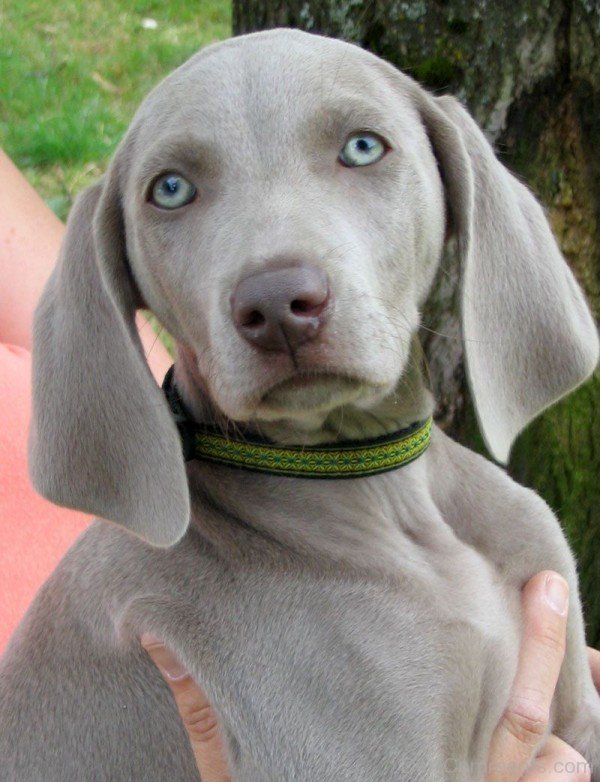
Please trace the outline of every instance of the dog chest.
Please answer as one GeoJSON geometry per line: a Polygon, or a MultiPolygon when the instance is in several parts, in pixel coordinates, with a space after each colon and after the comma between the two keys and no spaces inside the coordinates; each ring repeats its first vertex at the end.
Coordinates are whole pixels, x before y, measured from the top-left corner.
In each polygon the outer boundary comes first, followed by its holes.
{"type": "Polygon", "coordinates": [[[216,579],[210,593],[196,595],[204,614],[202,625],[188,628],[201,641],[194,673],[207,684],[207,655],[219,661],[209,665],[208,682],[219,694],[219,707],[237,744],[242,765],[255,755],[256,732],[262,733],[262,762],[285,778],[280,749],[285,744],[287,765],[314,763],[314,779],[399,779],[389,770],[406,766],[420,771],[402,779],[474,780],[473,768],[484,762],[490,736],[506,702],[517,653],[516,610],[518,598],[508,600],[490,565],[458,540],[454,549],[412,552],[410,568],[397,567],[395,574],[339,567],[311,567],[285,558],[277,568],[272,550],[263,562],[252,560],[215,564],[216,579]],[[357,778],[350,769],[363,769],[357,778]]]}

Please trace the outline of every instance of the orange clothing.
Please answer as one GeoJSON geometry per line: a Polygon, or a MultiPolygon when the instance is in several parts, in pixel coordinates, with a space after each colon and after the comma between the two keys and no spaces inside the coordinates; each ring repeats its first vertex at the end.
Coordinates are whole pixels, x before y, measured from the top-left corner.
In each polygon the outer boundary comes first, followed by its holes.
{"type": "Polygon", "coordinates": [[[30,483],[27,470],[27,434],[29,425],[31,398],[31,355],[25,348],[0,343],[0,654],[36,592],[52,571],[66,550],[91,521],[89,516],[53,505],[36,494],[30,483]]]}

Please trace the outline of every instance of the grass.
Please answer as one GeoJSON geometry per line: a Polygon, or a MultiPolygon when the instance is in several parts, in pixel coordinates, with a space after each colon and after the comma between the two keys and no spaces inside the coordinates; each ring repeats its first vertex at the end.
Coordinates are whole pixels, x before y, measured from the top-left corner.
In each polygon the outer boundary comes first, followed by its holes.
{"type": "Polygon", "coordinates": [[[230,36],[230,0],[87,0],[45,0],[21,0],[4,4],[0,10],[0,143],[57,215],[64,220],[76,193],[101,174],[142,98],[161,78],[201,47],[230,36]]]}

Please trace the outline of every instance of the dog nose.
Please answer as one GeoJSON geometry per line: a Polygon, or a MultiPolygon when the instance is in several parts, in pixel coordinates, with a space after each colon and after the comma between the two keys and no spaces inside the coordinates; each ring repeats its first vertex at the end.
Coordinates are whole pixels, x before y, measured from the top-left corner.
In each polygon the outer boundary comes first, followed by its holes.
{"type": "Polygon", "coordinates": [[[255,273],[243,278],[236,287],[231,299],[233,320],[238,331],[247,341],[267,351],[288,351],[315,337],[323,326],[329,299],[329,289],[327,276],[324,271],[308,264],[300,264],[255,273]]]}

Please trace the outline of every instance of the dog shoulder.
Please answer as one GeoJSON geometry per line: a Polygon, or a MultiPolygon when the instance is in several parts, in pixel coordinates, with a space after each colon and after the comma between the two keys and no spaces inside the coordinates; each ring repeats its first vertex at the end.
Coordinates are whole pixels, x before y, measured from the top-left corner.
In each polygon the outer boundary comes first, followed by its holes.
{"type": "Polygon", "coordinates": [[[512,479],[505,469],[459,444],[437,429],[432,456],[430,487],[435,500],[446,518],[459,536],[472,542],[479,550],[490,554],[502,552],[502,559],[536,547],[544,551],[564,552],[567,548],[563,531],[556,515],[546,502],[533,490],[520,485],[512,479]]]}

